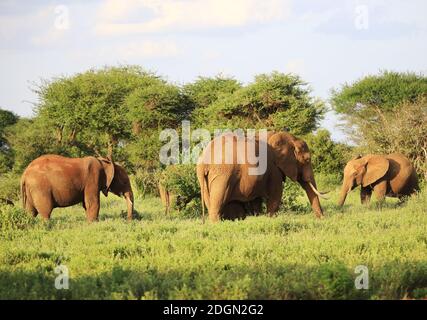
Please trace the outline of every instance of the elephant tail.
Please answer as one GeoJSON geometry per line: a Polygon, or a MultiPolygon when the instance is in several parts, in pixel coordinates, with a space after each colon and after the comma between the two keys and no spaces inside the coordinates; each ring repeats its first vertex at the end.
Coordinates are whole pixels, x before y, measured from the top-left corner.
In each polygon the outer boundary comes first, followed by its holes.
{"type": "Polygon", "coordinates": [[[26,179],[22,178],[21,183],[21,188],[20,192],[21,190],[21,195],[22,205],[24,209],[26,209],[27,199],[26,189],[25,180],[26,179]]]}
{"type": "Polygon", "coordinates": [[[203,224],[205,221],[205,196],[206,194],[209,198],[208,190],[207,188],[208,184],[206,180],[207,178],[207,173],[204,167],[203,166],[197,168],[197,174],[199,182],[201,189],[200,188],[201,194],[201,198],[202,214],[203,224]]]}

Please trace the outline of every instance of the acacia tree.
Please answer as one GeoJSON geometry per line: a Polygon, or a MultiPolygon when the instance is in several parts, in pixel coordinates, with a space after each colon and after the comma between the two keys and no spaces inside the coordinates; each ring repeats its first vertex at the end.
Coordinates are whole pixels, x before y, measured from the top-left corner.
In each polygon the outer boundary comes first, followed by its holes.
{"type": "Polygon", "coordinates": [[[364,143],[364,138],[369,134],[368,129],[380,121],[380,113],[386,113],[394,112],[404,102],[414,103],[422,97],[427,97],[427,77],[417,74],[408,72],[404,73],[384,71],[377,75],[367,76],[352,83],[346,83],[339,88],[332,90],[331,100],[331,104],[336,113],[342,116],[345,121],[345,126],[346,130],[355,141],[360,143],[364,143]]]}
{"type": "Polygon", "coordinates": [[[214,77],[198,77],[196,81],[186,84],[183,88],[184,94],[188,96],[195,109],[200,108],[206,108],[217,100],[222,96],[231,94],[242,87],[241,83],[234,79],[235,78],[226,77],[222,75],[218,75],[214,77]]]}
{"type": "Polygon", "coordinates": [[[128,66],[124,67],[105,68],[97,70],[92,70],[70,77],[59,78],[49,82],[44,82],[37,90],[41,102],[36,109],[36,120],[43,121],[55,130],[55,140],[58,145],[75,146],[83,153],[106,153],[111,156],[121,141],[125,141],[131,137],[131,124],[128,117],[129,111],[128,107],[125,103],[126,98],[135,90],[153,79],[158,78],[153,74],[145,71],[138,67],[128,66]]]}
{"type": "Polygon", "coordinates": [[[332,106],[337,113],[342,115],[346,122],[346,126],[351,136],[360,145],[362,150],[369,152],[385,153],[400,152],[409,157],[416,167],[419,174],[425,174],[425,165],[427,157],[427,130],[426,125],[427,77],[419,74],[391,72],[385,71],[377,75],[365,77],[352,84],[345,84],[339,89],[333,91],[331,99],[332,106]]]}
{"type": "Polygon", "coordinates": [[[274,72],[270,74],[261,74],[256,76],[254,82],[240,88],[230,93],[221,96],[207,107],[201,110],[199,116],[208,119],[210,127],[241,128],[257,128],[280,129],[286,128],[293,133],[299,135],[305,134],[316,129],[324,113],[325,109],[324,104],[319,100],[310,96],[311,91],[303,81],[297,75],[274,72]]]}

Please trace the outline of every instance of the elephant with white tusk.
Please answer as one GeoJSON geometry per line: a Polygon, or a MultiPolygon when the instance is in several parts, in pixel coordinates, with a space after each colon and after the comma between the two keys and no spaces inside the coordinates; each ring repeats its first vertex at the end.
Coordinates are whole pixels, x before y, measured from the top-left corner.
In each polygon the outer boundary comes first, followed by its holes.
{"type": "Polygon", "coordinates": [[[207,145],[198,161],[197,170],[198,181],[201,188],[202,203],[206,205],[209,215],[209,219],[214,222],[223,217],[224,209],[229,203],[236,201],[246,203],[257,200],[259,208],[261,203],[258,199],[265,199],[268,213],[272,216],[279,208],[283,190],[283,183],[287,177],[300,184],[305,191],[312,207],[317,217],[324,217],[319,198],[324,196],[317,189],[311,162],[310,152],[306,143],[302,140],[286,132],[269,132],[265,141],[258,137],[254,139],[237,137],[231,134],[226,134],[215,138],[207,145]],[[247,160],[239,150],[250,150],[250,142],[255,144],[255,153],[259,154],[262,150],[266,150],[266,171],[258,175],[252,175],[248,172],[257,166],[247,160]],[[226,161],[229,157],[232,161],[226,161]],[[222,145],[221,149],[216,148],[222,145]]]}
{"type": "Polygon", "coordinates": [[[372,193],[375,193],[377,200],[383,201],[386,196],[391,197],[396,197],[402,200],[406,196],[410,195],[419,189],[418,184],[418,180],[416,172],[410,161],[402,154],[397,153],[388,155],[373,155],[359,156],[349,161],[344,169],[344,177],[340,197],[338,203],[339,206],[343,206],[348,193],[360,185],[361,189],[360,195],[362,203],[369,203],[372,193]]]}

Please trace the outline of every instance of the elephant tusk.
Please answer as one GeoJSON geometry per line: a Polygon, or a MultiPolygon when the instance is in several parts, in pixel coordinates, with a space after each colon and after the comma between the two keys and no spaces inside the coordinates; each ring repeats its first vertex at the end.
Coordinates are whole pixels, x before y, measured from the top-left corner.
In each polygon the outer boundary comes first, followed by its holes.
{"type": "Polygon", "coordinates": [[[315,194],[324,199],[330,199],[327,197],[323,195],[326,193],[322,193],[317,190],[313,185],[311,182],[308,182],[311,188],[315,194]]]}

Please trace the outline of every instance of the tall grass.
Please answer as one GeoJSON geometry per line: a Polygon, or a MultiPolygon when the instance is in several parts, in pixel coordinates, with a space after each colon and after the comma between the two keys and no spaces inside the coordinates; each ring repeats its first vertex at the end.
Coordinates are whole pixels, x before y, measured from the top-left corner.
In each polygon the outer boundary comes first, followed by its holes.
{"type": "MultiPolygon", "coordinates": [[[[137,219],[129,223],[125,221],[125,202],[113,196],[103,200],[99,223],[87,224],[82,206],[54,210],[52,219],[47,222],[27,217],[20,209],[9,206],[0,207],[0,299],[387,299],[422,298],[427,296],[427,191],[400,205],[388,198],[386,204],[380,208],[374,203],[364,207],[359,202],[357,191],[351,193],[343,209],[336,207],[337,190],[333,190],[331,200],[322,202],[326,218],[319,221],[309,209],[296,212],[282,211],[275,217],[250,217],[243,221],[226,221],[216,224],[202,223],[201,219],[184,218],[175,213],[165,217],[159,198],[136,199],[137,219]],[[67,265],[70,277],[69,290],[58,290],[54,288],[55,268],[58,264],[67,265]],[[357,290],[354,283],[357,275],[354,270],[357,265],[367,266],[369,271],[369,290],[357,290]]],[[[297,198],[303,208],[308,208],[306,197],[302,194],[297,198]]]]}

